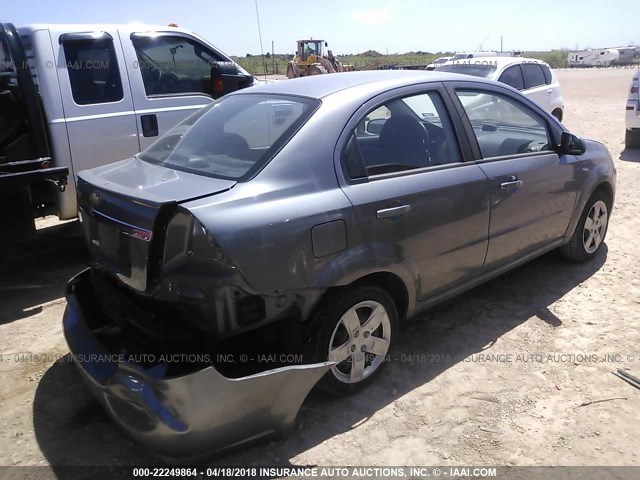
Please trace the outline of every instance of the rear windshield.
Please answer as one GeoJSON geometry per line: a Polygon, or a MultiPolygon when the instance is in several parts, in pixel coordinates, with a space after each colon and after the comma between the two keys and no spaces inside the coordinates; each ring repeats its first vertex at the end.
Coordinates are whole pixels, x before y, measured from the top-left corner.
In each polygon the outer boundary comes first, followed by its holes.
{"type": "Polygon", "coordinates": [[[289,140],[320,104],[318,100],[286,95],[244,94],[225,97],[194,114],[168,132],[139,155],[139,159],[170,168],[203,175],[242,181],[250,178],[276,154],[289,140]]]}
{"type": "Polygon", "coordinates": [[[464,74],[479,77],[489,78],[497,69],[497,65],[489,61],[481,61],[479,60],[473,63],[460,63],[440,66],[435,70],[442,72],[447,72],[464,74]]]}

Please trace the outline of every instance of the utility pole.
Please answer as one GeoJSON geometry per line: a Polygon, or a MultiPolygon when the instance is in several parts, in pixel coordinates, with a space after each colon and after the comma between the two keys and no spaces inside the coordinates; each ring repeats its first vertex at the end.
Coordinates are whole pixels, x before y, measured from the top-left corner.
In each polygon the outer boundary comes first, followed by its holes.
{"type": "Polygon", "coordinates": [[[501,54],[503,51],[503,37],[501,34],[500,46],[501,44],[500,49],[501,54]]]}

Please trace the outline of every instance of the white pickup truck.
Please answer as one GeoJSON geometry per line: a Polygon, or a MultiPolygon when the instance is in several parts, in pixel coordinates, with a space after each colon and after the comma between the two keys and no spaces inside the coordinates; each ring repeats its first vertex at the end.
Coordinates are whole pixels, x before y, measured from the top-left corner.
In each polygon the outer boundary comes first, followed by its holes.
{"type": "Polygon", "coordinates": [[[57,213],[62,220],[76,217],[75,174],[82,170],[114,162],[129,157],[145,148],[181,120],[225,93],[253,85],[254,78],[218,49],[192,32],[172,26],[126,25],[33,25],[16,28],[11,24],[0,24],[0,217],[3,227],[0,231],[0,243],[19,240],[34,232],[34,214],[57,213]]]}

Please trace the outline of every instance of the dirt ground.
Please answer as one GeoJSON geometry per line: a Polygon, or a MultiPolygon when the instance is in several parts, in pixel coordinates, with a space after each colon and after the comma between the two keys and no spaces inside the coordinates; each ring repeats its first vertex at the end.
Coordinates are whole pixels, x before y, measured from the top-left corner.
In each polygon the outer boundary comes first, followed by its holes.
{"type": "MultiPolygon", "coordinates": [[[[640,417],[640,392],[610,373],[621,367],[640,377],[640,156],[640,151],[624,151],[624,106],[632,71],[627,69],[559,70],[558,75],[566,101],[565,124],[575,133],[605,142],[614,157],[618,172],[618,192],[606,243],[599,256],[591,264],[573,264],[552,253],[404,323],[395,357],[375,386],[341,401],[312,392],[300,411],[295,428],[288,437],[227,456],[211,464],[278,465],[640,465],[640,439],[637,422],[640,417]]],[[[115,427],[85,389],[68,358],[61,330],[65,281],[86,263],[87,257],[75,223],[47,227],[36,244],[27,244],[0,261],[0,465],[146,465],[158,462],[115,427]]]]}

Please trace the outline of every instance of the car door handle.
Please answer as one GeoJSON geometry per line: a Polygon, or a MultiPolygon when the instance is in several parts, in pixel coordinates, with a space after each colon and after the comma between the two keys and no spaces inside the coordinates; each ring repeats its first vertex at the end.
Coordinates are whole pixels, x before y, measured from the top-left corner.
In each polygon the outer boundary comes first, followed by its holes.
{"type": "Polygon", "coordinates": [[[520,187],[523,183],[522,180],[520,180],[515,176],[512,175],[507,178],[507,181],[500,184],[500,188],[503,190],[508,190],[520,187]]]}
{"type": "Polygon", "coordinates": [[[149,114],[147,115],[143,115],[140,117],[141,125],[144,137],[149,137],[158,136],[158,122],[156,114],[149,114]]]}
{"type": "Polygon", "coordinates": [[[400,206],[383,209],[376,211],[376,218],[386,218],[398,216],[409,212],[411,208],[410,205],[400,205],[400,206]]]}

